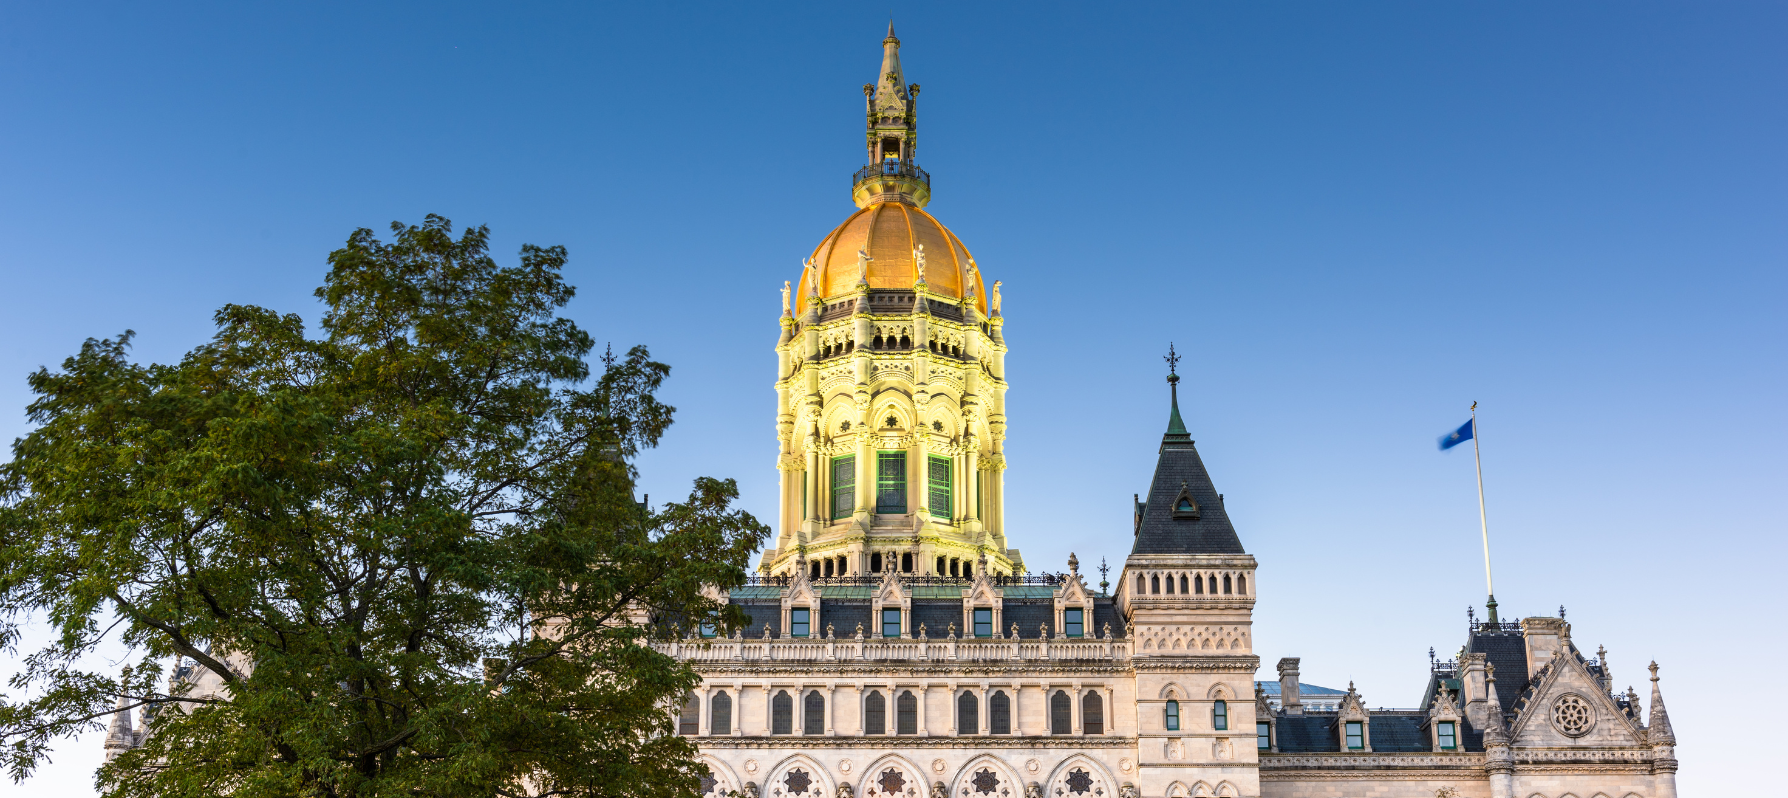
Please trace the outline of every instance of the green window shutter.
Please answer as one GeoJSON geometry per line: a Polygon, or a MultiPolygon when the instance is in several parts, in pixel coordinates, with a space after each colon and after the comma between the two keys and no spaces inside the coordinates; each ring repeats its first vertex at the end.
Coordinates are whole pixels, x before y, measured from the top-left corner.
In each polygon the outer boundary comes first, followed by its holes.
{"type": "Polygon", "coordinates": [[[877,453],[877,490],[876,513],[907,513],[906,484],[906,451],[882,451],[877,453]]]}
{"type": "Polygon", "coordinates": [[[949,457],[930,456],[928,464],[928,505],[930,513],[933,517],[948,519],[952,517],[952,461],[949,457]]]}
{"type": "Polygon", "coordinates": [[[850,456],[832,458],[832,515],[833,519],[848,518],[853,514],[855,499],[855,456],[850,456]]]}

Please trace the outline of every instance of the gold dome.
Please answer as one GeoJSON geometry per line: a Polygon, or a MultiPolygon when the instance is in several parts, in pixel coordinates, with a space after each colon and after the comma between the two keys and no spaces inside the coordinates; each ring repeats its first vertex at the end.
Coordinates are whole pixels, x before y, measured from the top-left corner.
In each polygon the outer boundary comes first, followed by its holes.
{"type": "Polygon", "coordinates": [[[927,294],[961,300],[965,280],[973,279],[973,291],[979,311],[986,314],[986,290],[978,270],[970,271],[971,255],[959,239],[925,210],[903,202],[876,203],[858,210],[821,241],[811,256],[812,266],[802,276],[795,294],[797,316],[805,312],[810,291],[808,279],[817,273],[819,296],[827,299],[855,293],[858,282],[858,250],[866,250],[870,256],[867,278],[871,290],[912,290],[919,279],[912,251],[922,245],[925,253],[927,294]]]}

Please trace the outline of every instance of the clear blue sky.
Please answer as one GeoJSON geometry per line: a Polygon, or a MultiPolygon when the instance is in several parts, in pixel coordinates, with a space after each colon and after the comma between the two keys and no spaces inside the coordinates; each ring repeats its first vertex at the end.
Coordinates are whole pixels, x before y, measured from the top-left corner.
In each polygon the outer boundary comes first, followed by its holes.
{"type": "MultiPolygon", "coordinates": [[[[1279,656],[1302,656],[1306,682],[1359,689],[1374,707],[1417,702],[1431,645],[1444,654],[1462,643],[1465,606],[1484,599],[1470,450],[1437,453],[1434,441],[1479,401],[1498,592],[1506,615],[1568,613],[1583,648],[1606,643],[1618,684],[1645,687],[1643,664],[1657,658],[1680,739],[1684,795],[1750,786],[1774,750],[1742,685],[1783,658],[1784,432],[1788,278],[1788,5],[1622,3],[1268,4],[906,4],[897,20],[908,79],[923,83],[920,160],[934,177],[934,212],[966,240],[989,278],[1005,280],[1010,396],[1009,533],[1035,570],[1126,555],[1130,494],[1145,490],[1167,411],[1161,355],[1171,340],[1185,356],[1184,414],[1261,576],[1255,631],[1265,679],[1279,656]]],[[[666,393],[681,415],[665,445],[640,461],[654,500],[682,494],[696,474],[739,477],[752,511],[774,517],[773,351],[780,287],[820,238],[849,213],[848,178],[862,159],[861,85],[874,79],[887,7],[869,4],[584,5],[182,5],[9,3],[0,18],[0,438],[24,433],[25,373],[74,353],[83,338],[135,329],[140,358],[168,362],[204,340],[219,304],[254,303],[315,318],[325,256],[353,230],[435,213],[490,228],[505,259],[524,242],[567,245],[579,295],[568,312],[602,341],[645,344],[675,368],[666,393]]],[[[90,734],[21,792],[60,798],[87,793],[100,741],[90,734]]]]}

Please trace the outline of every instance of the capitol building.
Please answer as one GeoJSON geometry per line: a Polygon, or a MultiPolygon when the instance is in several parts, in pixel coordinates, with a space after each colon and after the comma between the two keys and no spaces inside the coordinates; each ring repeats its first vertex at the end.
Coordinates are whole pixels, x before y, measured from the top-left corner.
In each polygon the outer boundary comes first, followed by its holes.
{"type": "Polygon", "coordinates": [[[1582,653],[1562,617],[1473,620],[1457,656],[1409,676],[1414,709],[1369,709],[1359,693],[1301,684],[1299,658],[1284,658],[1259,682],[1251,615],[1263,583],[1178,409],[1174,374],[1161,398],[1164,427],[1152,482],[1135,503],[1131,544],[1115,581],[1091,587],[1073,556],[1059,574],[1026,563],[1003,514],[1008,346],[997,275],[983,274],[967,244],[927,210],[932,188],[917,155],[919,84],[907,84],[891,26],[874,83],[865,85],[866,161],[851,181],[856,210],[819,240],[796,278],[785,283],[776,368],[780,508],[777,538],[749,583],[724,596],[751,618],[749,628],[726,638],[710,629],[658,644],[702,675],[677,721],[708,767],[705,795],[759,798],[1243,798],[1268,797],[1675,798],[1674,739],[1653,666],[1648,714],[1635,691],[1616,688],[1605,653],[1582,653]]]}
{"type": "MultiPolygon", "coordinates": [[[[1675,798],[1675,741],[1652,664],[1649,699],[1616,686],[1606,652],[1579,650],[1562,616],[1499,620],[1494,609],[1469,624],[1457,654],[1409,675],[1410,709],[1371,708],[1358,692],[1301,683],[1299,657],[1282,658],[1261,675],[1251,617],[1264,583],[1177,406],[1177,376],[1170,370],[1159,404],[1163,427],[1151,484],[1135,498],[1129,552],[1095,552],[1123,562],[1112,581],[1091,584],[1073,555],[1059,572],[1026,562],[1004,515],[1008,340],[997,275],[984,274],[967,244],[927,210],[932,187],[917,157],[919,84],[907,84],[891,25],[874,82],[865,85],[866,161],[850,184],[856,210],[818,240],[797,278],[784,282],[775,378],[780,488],[776,539],[747,583],[717,596],[750,618],[742,630],[697,629],[653,644],[701,676],[675,721],[707,767],[706,798],[1675,798]]],[[[105,740],[108,759],[141,743],[147,728],[120,709],[105,740]]],[[[223,690],[215,675],[182,670],[190,696],[223,690]]]]}

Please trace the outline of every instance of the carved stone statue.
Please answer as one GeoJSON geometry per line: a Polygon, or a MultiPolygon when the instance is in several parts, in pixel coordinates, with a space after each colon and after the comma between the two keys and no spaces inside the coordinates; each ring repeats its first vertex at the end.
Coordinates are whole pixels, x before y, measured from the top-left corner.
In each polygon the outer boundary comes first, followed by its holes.
{"type": "Polygon", "coordinates": [[[758,785],[754,782],[747,782],[743,792],[744,798],[759,798],[760,794],[758,785]]]}
{"type": "Polygon", "coordinates": [[[854,798],[853,788],[850,782],[846,781],[840,783],[836,793],[836,798],[854,798]]]}
{"type": "Polygon", "coordinates": [[[1000,291],[1003,281],[996,280],[991,291],[990,303],[992,315],[1000,315],[1002,301],[1000,291]]]}
{"type": "Polygon", "coordinates": [[[790,298],[791,290],[791,282],[786,280],[781,291],[782,299],[782,307],[784,315],[791,314],[791,308],[790,298]]]}
{"type": "Polygon", "coordinates": [[[863,249],[859,249],[857,254],[858,260],[859,283],[867,283],[867,270],[868,264],[873,258],[863,249]]]}
{"type": "Polygon", "coordinates": [[[1125,783],[1119,787],[1119,794],[1118,798],[1139,798],[1139,793],[1135,785],[1130,783],[1125,783]]]}
{"type": "MultiPolygon", "coordinates": [[[[1025,798],[1043,798],[1043,790],[1041,786],[1038,782],[1032,781],[1025,786],[1025,798]]],[[[1123,798],[1131,798],[1128,795],[1123,798]]]]}
{"type": "Polygon", "coordinates": [[[932,785],[931,798],[948,798],[948,792],[943,782],[937,781],[932,785]]]}
{"type": "Polygon", "coordinates": [[[913,256],[915,264],[918,283],[926,283],[926,257],[924,251],[924,246],[921,242],[913,251],[913,256]]]}

